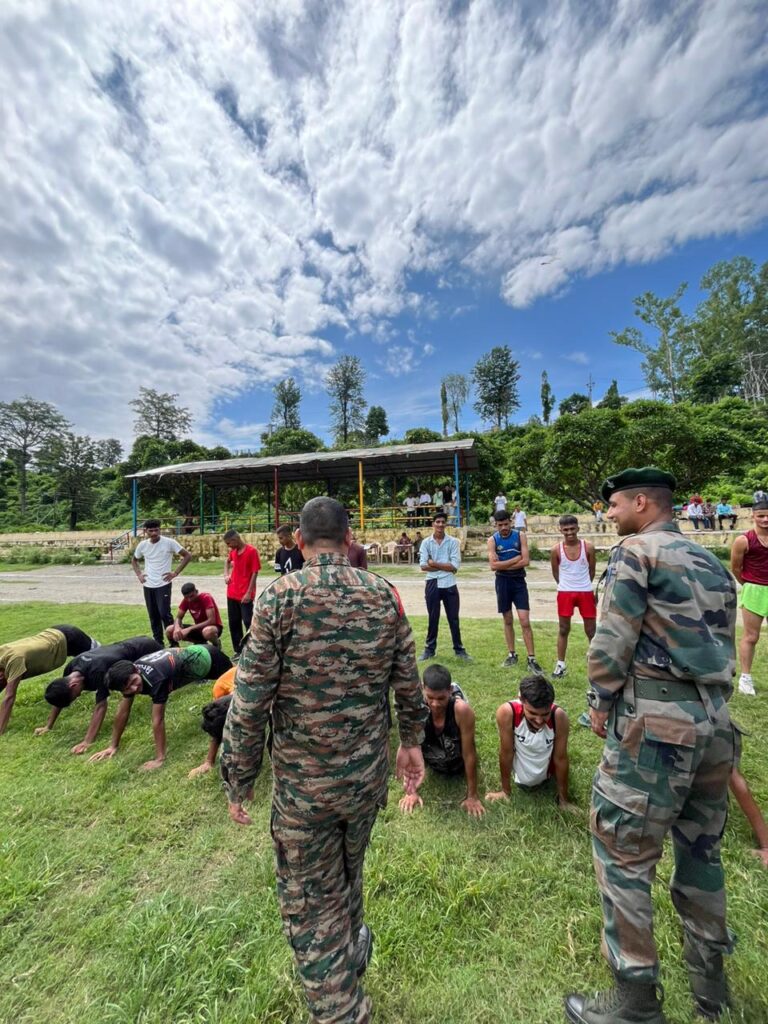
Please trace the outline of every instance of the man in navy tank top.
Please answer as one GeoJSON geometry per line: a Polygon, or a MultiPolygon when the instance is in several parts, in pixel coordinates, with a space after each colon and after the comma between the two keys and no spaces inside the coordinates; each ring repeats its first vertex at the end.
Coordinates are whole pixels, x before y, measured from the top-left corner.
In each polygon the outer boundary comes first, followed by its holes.
{"type": "Polygon", "coordinates": [[[530,562],[526,533],[512,528],[510,513],[504,508],[493,513],[498,530],[488,539],[487,546],[490,568],[495,574],[495,584],[498,612],[502,614],[508,653],[501,667],[513,667],[519,662],[515,647],[513,604],[517,611],[527,655],[528,668],[532,671],[541,674],[543,670],[536,660],[533,635],[530,620],[530,607],[525,568],[530,562]]]}
{"type": "Polygon", "coordinates": [[[768,615],[768,493],[759,490],[754,496],[752,512],[753,529],[735,539],[731,552],[731,571],[742,586],[739,596],[742,614],[743,631],[739,646],[739,656],[741,672],[738,687],[740,693],[755,696],[755,688],[751,673],[755,650],[759,639],[763,621],[768,615]]]}

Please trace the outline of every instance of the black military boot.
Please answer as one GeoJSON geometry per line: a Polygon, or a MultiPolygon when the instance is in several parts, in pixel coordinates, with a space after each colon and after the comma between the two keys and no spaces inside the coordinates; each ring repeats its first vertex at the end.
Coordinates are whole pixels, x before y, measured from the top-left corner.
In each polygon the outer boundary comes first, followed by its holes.
{"type": "Polygon", "coordinates": [[[718,1020],[722,1014],[731,1004],[729,990],[721,953],[712,953],[703,945],[693,941],[685,931],[683,948],[685,961],[688,968],[689,982],[696,1006],[697,1015],[709,1020],[718,1020]]]}
{"type": "Polygon", "coordinates": [[[576,993],[569,994],[565,1000],[565,1010],[568,1020],[574,1024],[667,1024],[659,994],[660,987],[652,983],[630,982],[616,977],[613,988],[588,996],[576,993]]]}
{"type": "Polygon", "coordinates": [[[363,923],[360,929],[354,948],[354,961],[357,977],[361,978],[365,973],[372,956],[373,944],[373,935],[367,925],[363,923]]]}

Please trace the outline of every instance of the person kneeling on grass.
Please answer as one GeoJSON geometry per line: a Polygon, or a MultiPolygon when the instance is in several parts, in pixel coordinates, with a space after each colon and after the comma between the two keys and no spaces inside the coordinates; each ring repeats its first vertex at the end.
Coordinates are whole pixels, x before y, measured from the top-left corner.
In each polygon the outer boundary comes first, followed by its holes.
{"type": "Polygon", "coordinates": [[[104,721],[109,693],[106,677],[110,667],[122,660],[134,660],[163,649],[153,638],[137,636],[82,653],[69,662],[64,668],[62,677],[50,682],[45,691],[45,699],[52,707],[46,725],[35,729],[34,736],[44,735],[52,729],[62,709],[69,707],[81,694],[84,690],[95,691],[95,701],[93,713],[83,741],[71,748],[71,753],[78,755],[84,753],[93,743],[104,721]]]}
{"type": "Polygon", "coordinates": [[[569,762],[567,748],[569,721],[565,711],[554,703],[555,692],[552,684],[543,676],[527,676],[520,681],[519,700],[506,702],[498,708],[496,717],[500,740],[499,760],[502,790],[485,794],[488,801],[507,800],[511,794],[512,775],[518,787],[529,790],[543,786],[553,777],[557,788],[557,803],[563,809],[577,814],[579,809],[569,802],[568,791],[569,762]]]}
{"type": "MultiPolygon", "coordinates": [[[[466,775],[468,793],[460,805],[470,816],[481,817],[486,811],[477,793],[477,758],[475,742],[475,715],[458,684],[452,682],[450,670],[435,663],[425,670],[422,683],[425,700],[429,710],[422,750],[425,764],[440,775],[450,776],[466,775]]],[[[399,801],[400,810],[410,814],[416,806],[423,806],[423,799],[416,793],[406,795],[399,801]]]]}
{"type": "Polygon", "coordinates": [[[205,644],[179,649],[162,650],[132,662],[127,660],[118,662],[110,668],[107,677],[108,689],[122,693],[123,697],[115,717],[110,745],[90,758],[91,763],[111,758],[115,755],[131,712],[134,697],[139,693],[152,698],[152,727],[157,757],[142,764],[142,770],[151,770],[161,767],[166,758],[165,707],[171,692],[189,683],[216,678],[232,666],[231,660],[212,644],[205,644]]]}

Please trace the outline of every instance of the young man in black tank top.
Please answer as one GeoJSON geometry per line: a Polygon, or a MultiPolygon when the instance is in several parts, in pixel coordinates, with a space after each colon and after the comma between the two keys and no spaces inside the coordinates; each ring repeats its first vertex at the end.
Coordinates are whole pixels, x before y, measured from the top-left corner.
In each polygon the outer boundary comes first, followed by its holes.
{"type": "MultiPolygon", "coordinates": [[[[422,748],[425,764],[439,774],[449,777],[464,774],[467,780],[467,795],[460,805],[471,816],[480,817],[486,812],[477,792],[477,756],[475,742],[475,717],[474,712],[458,686],[452,683],[450,671],[442,665],[436,664],[428,667],[423,674],[423,689],[430,716],[425,724],[425,736],[422,748]]],[[[399,804],[401,811],[411,813],[416,806],[423,807],[423,800],[417,793],[403,797],[399,804]]]]}

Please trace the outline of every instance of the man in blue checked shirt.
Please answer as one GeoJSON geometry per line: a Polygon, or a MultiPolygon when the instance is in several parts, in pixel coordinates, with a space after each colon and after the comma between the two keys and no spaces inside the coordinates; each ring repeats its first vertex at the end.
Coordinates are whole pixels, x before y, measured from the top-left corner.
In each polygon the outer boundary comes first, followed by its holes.
{"type": "Polygon", "coordinates": [[[428,630],[424,651],[418,660],[425,661],[435,657],[440,616],[440,603],[444,604],[452,638],[455,657],[465,660],[472,660],[462,645],[459,621],[460,598],[455,578],[461,563],[460,548],[457,540],[446,534],[447,517],[442,511],[433,516],[433,534],[422,542],[419,553],[421,571],[427,573],[425,596],[428,615],[428,630]]]}

